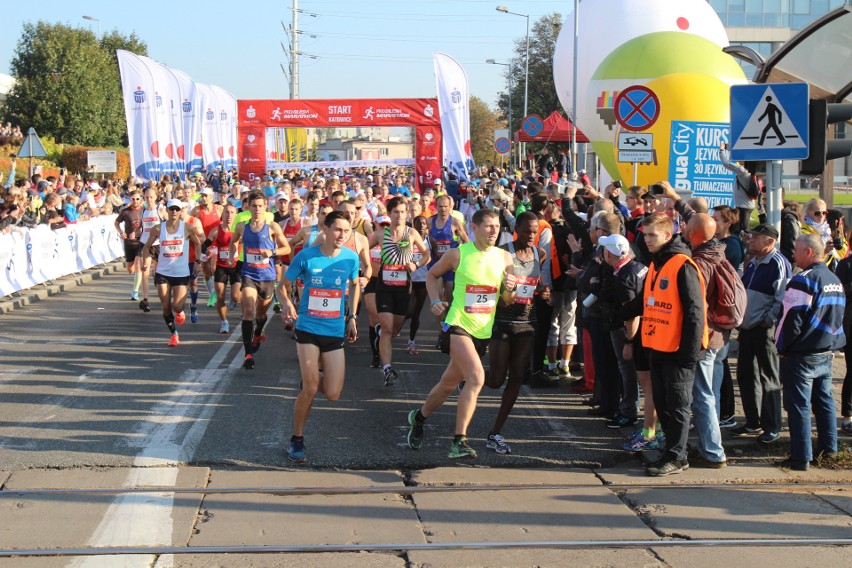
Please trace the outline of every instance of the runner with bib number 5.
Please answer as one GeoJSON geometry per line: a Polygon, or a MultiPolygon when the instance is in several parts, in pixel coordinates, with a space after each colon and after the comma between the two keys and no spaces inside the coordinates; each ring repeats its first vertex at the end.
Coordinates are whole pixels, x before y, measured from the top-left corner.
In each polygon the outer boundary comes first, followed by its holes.
{"type": "Polygon", "coordinates": [[[449,453],[449,458],[475,458],[476,454],[467,441],[467,429],[474,413],[478,395],[485,381],[485,373],[481,360],[492,333],[498,293],[506,304],[514,303],[516,286],[513,258],[508,251],[494,246],[499,236],[500,224],[497,212],[490,210],[478,210],[472,220],[474,241],[449,250],[441,258],[428,272],[426,284],[430,299],[432,313],[439,318],[449,306],[440,296],[442,278],[448,271],[455,271],[455,284],[452,301],[442,327],[448,335],[450,362],[439,382],[431,391],[422,407],[411,411],[408,416],[409,430],[407,442],[411,449],[421,448],[424,421],[446,401],[463,379],[467,382],[458,397],[455,434],[449,453]]]}

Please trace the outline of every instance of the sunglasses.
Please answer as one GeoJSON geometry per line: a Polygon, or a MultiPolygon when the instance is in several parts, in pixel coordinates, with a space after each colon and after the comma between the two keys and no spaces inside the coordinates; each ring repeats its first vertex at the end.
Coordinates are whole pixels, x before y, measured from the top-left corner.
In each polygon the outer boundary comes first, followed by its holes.
{"type": "Polygon", "coordinates": [[[140,198],[132,198],[131,201],[142,201],[142,199],[140,198]]]}
{"type": "Polygon", "coordinates": [[[815,211],[811,214],[814,215],[823,216],[827,215],[827,211],[815,211]]]}
{"type": "Polygon", "coordinates": [[[173,206],[168,208],[168,210],[172,212],[177,212],[181,211],[181,209],[180,207],[173,206]]]}

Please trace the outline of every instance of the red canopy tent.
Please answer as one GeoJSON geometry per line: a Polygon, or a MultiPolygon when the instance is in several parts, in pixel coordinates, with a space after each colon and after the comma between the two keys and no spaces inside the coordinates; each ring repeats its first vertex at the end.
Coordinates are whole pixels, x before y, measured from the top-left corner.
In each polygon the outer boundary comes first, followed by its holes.
{"type": "MultiPolygon", "coordinates": [[[[514,142],[570,142],[572,136],[573,124],[566,118],[561,115],[558,111],[555,111],[543,120],[543,127],[541,132],[537,135],[533,137],[529,136],[521,130],[514,132],[514,142]]],[[[589,139],[577,128],[577,143],[588,143],[589,139]]]]}

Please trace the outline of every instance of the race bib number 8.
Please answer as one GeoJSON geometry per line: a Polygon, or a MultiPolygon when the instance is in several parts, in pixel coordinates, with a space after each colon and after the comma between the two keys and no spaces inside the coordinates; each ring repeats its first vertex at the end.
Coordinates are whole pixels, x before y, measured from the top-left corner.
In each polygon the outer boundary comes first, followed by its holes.
{"type": "Polygon", "coordinates": [[[467,285],[465,293],[465,313],[487,314],[492,313],[495,309],[496,304],[497,288],[492,286],[485,286],[467,285]]]}
{"type": "Polygon", "coordinates": [[[405,265],[388,265],[383,266],[382,276],[384,284],[390,286],[403,286],[407,285],[407,271],[405,265]]]}
{"type": "Polygon", "coordinates": [[[516,277],[517,285],[517,289],[515,299],[515,304],[532,304],[534,293],[537,286],[537,279],[526,277],[516,277]]]}
{"type": "Polygon", "coordinates": [[[311,289],[309,293],[308,304],[308,314],[315,317],[328,319],[341,317],[342,312],[341,308],[342,302],[342,291],[338,290],[315,289],[311,289]]]}

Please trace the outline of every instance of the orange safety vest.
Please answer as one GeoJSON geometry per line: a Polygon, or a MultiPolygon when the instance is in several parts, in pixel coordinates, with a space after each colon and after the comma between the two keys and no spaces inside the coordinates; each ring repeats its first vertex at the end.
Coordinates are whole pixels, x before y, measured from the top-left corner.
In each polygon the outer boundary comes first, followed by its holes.
{"type": "MultiPolygon", "coordinates": [[[[676,254],[663,265],[659,272],[652,261],[644,285],[644,306],[641,331],[643,346],[657,351],[671,353],[676,352],[680,347],[683,324],[683,309],[680,298],[677,279],[679,271],[685,263],[691,264],[696,270],[701,284],[702,296],[706,296],[706,287],[702,273],[692,259],[682,254],[676,254]]],[[[706,322],[706,308],[705,313],[702,338],[702,348],[706,349],[709,344],[709,329],[706,322]]]]}

